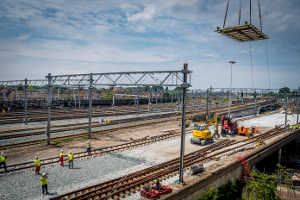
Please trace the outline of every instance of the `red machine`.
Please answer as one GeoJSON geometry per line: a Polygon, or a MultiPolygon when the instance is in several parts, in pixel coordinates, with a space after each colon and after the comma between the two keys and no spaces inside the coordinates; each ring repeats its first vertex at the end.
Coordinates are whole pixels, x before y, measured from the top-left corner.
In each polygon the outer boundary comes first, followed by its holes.
{"type": "Polygon", "coordinates": [[[169,187],[161,184],[158,181],[155,186],[151,187],[144,187],[144,189],[140,191],[140,195],[149,199],[151,199],[151,200],[156,198],[164,194],[168,194],[172,192],[172,188],[169,187]]]}
{"type": "Polygon", "coordinates": [[[226,136],[226,134],[231,134],[229,135],[238,134],[238,125],[236,120],[233,120],[223,115],[221,119],[221,135],[226,136]]]}

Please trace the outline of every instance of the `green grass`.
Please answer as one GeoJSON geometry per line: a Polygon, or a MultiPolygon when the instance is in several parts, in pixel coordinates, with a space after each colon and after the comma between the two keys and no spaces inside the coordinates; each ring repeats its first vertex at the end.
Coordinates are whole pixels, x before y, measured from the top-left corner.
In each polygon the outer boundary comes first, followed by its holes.
{"type": "Polygon", "coordinates": [[[56,144],[63,143],[70,142],[74,139],[70,138],[65,138],[67,139],[57,140],[52,141],[56,144]]]}

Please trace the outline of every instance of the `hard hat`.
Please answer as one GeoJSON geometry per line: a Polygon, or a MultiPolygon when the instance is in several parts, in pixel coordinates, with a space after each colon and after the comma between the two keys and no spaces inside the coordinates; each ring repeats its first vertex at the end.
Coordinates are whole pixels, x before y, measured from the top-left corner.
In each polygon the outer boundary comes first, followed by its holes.
{"type": "Polygon", "coordinates": [[[260,139],[261,141],[261,138],[260,139]]]}
{"type": "Polygon", "coordinates": [[[60,151],[63,152],[63,150],[60,151]]]}
{"type": "Polygon", "coordinates": [[[1,154],[4,155],[3,151],[1,154]]]}
{"type": "Polygon", "coordinates": [[[88,144],[90,141],[87,141],[88,144]]]}
{"type": "Polygon", "coordinates": [[[71,151],[68,153],[73,153],[71,151]]]}
{"type": "Polygon", "coordinates": [[[39,156],[35,156],[36,160],[38,157],[39,156]]]}
{"type": "Polygon", "coordinates": [[[46,176],[46,173],[43,173],[42,176],[46,176]]]}

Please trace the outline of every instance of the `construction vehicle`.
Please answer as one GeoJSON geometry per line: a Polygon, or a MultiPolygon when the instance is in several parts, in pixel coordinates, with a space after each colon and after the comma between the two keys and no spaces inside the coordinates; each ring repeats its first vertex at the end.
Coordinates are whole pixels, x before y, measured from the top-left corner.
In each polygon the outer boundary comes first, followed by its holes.
{"type": "Polygon", "coordinates": [[[247,135],[245,134],[249,133],[249,129],[251,132],[250,136],[252,137],[254,133],[259,133],[259,127],[254,126],[250,126],[248,129],[248,127],[240,126],[238,130],[238,134],[241,135],[247,135]]]}
{"type": "Polygon", "coordinates": [[[223,115],[221,119],[221,134],[222,136],[226,136],[226,134],[235,135],[233,134],[238,134],[238,125],[236,120],[232,120],[232,119],[223,115]]]}
{"type": "Polygon", "coordinates": [[[160,197],[160,196],[164,194],[168,194],[172,193],[172,188],[169,187],[165,185],[160,184],[159,181],[159,179],[155,185],[156,186],[148,187],[150,186],[146,186],[140,191],[140,195],[147,198],[153,200],[151,199],[156,199],[160,197]]]}
{"type": "Polygon", "coordinates": [[[206,125],[197,125],[193,126],[195,127],[193,131],[193,136],[190,141],[193,144],[197,144],[204,145],[209,144],[214,142],[214,140],[213,138],[219,138],[220,136],[218,132],[218,123],[219,115],[216,115],[216,117],[208,122],[206,125]],[[209,126],[214,122],[215,122],[215,128],[214,133],[212,138],[212,136],[211,132],[208,130],[209,126]]]}

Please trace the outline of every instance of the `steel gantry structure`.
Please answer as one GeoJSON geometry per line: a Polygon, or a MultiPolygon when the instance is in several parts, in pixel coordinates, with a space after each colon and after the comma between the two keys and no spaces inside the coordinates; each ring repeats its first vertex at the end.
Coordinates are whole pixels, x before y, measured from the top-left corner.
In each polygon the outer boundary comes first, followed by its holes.
{"type": "MultiPolygon", "coordinates": [[[[47,87],[48,91],[47,109],[48,115],[48,120],[46,128],[47,144],[50,144],[50,132],[51,110],[51,88],[56,87],[77,87],[79,88],[88,87],[89,91],[89,138],[91,138],[91,118],[92,96],[92,90],[98,86],[108,86],[112,87],[119,86],[151,86],[156,87],[160,86],[177,87],[182,87],[182,91],[183,95],[182,100],[182,124],[180,162],[180,170],[179,181],[183,183],[183,162],[184,154],[185,132],[186,93],[188,87],[191,87],[191,77],[192,71],[188,71],[188,64],[185,63],[182,70],[154,71],[144,71],[122,72],[93,73],[85,74],[57,75],[53,76],[49,72],[45,79],[41,80],[26,80],[28,79],[13,81],[1,81],[0,86],[4,87],[21,86],[25,87],[25,124],[27,124],[26,116],[27,110],[27,92],[28,86],[32,86],[47,87]]],[[[137,92],[137,99],[139,95],[137,92]]]]}

